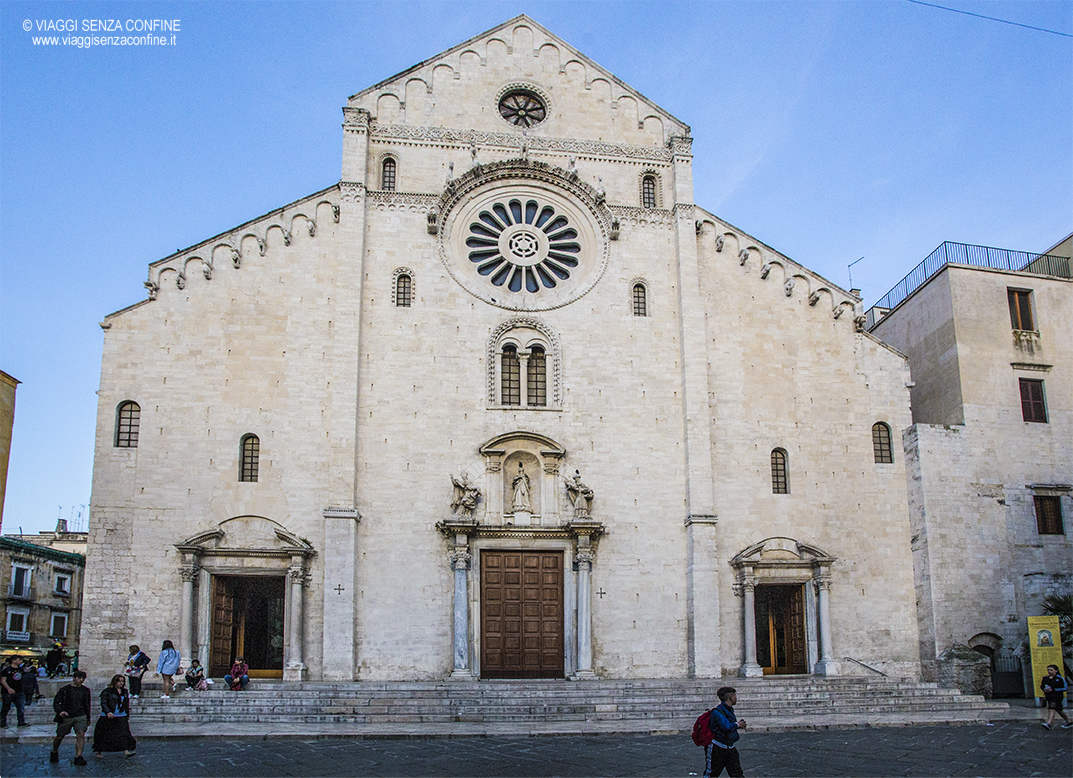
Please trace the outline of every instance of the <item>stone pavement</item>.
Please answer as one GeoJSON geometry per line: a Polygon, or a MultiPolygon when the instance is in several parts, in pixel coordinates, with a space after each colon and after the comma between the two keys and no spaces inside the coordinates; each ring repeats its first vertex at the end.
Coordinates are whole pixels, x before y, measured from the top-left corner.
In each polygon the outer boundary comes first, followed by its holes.
{"type": "MultiPolygon", "coordinates": [[[[0,747],[0,772],[7,778],[22,776],[115,776],[172,778],[182,776],[379,776],[401,778],[412,776],[489,777],[678,776],[685,778],[703,771],[703,752],[685,735],[599,734],[534,737],[516,735],[388,738],[377,737],[197,738],[141,739],[137,755],[128,761],[113,753],[98,761],[90,754],[88,767],[72,766],[73,737],[64,741],[60,764],[49,764],[47,744],[7,741],[0,747]]],[[[951,726],[917,726],[746,733],[739,744],[744,771],[750,776],[1054,776],[1065,778],[1073,774],[1073,731],[1045,731],[1035,721],[1006,721],[991,725],[951,726]]]]}

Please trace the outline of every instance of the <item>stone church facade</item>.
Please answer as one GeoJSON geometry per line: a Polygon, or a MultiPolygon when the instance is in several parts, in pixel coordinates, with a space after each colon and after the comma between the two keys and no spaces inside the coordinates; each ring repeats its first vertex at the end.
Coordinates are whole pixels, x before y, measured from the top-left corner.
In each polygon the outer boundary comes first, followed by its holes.
{"type": "Polygon", "coordinates": [[[103,673],[121,665],[130,642],[154,648],[168,638],[217,673],[242,653],[258,675],[296,680],[401,680],[557,677],[633,678],[815,673],[920,675],[906,471],[900,455],[880,457],[878,443],[911,424],[906,360],[860,327],[858,299],[694,203],[690,128],[523,15],[351,97],[344,108],[341,182],[149,265],[148,299],[105,318],[82,648],[86,666],[103,673]]]}

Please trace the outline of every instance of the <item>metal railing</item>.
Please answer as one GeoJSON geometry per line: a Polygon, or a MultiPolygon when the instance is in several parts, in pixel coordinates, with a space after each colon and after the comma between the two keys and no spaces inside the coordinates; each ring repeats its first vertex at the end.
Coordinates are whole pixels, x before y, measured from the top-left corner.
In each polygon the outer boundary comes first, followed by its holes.
{"type": "Polygon", "coordinates": [[[880,308],[883,314],[895,307],[948,264],[960,264],[1002,270],[1007,270],[1067,278],[1071,278],[1070,258],[1065,257],[952,242],[944,242],[919,264],[869,310],[867,323],[872,324],[883,317],[875,315],[880,308]]]}
{"type": "Polygon", "coordinates": [[[885,677],[889,677],[888,674],[873,667],[861,661],[845,655],[842,660],[852,662],[873,672],[885,677]]]}
{"type": "Polygon", "coordinates": [[[28,584],[20,586],[18,586],[14,583],[9,585],[7,593],[9,597],[20,599],[31,599],[33,595],[32,586],[28,584]]]}

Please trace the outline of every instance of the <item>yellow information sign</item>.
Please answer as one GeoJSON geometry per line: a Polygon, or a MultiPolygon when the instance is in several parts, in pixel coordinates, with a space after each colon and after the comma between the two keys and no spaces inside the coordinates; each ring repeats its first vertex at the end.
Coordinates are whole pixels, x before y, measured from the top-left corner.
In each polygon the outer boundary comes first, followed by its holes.
{"type": "Polygon", "coordinates": [[[1047,673],[1047,665],[1057,665],[1061,674],[1063,663],[1061,636],[1058,616],[1051,616],[1027,617],[1034,690],[1035,697],[1043,697],[1044,694],[1040,686],[1042,679],[1047,673]]]}

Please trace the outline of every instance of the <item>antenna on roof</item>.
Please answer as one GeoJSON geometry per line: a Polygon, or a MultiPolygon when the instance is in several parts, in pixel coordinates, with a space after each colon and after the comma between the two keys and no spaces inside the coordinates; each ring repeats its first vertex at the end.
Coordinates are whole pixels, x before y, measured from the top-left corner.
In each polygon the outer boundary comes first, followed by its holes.
{"type": "Polygon", "coordinates": [[[852,266],[862,261],[865,257],[863,256],[853,262],[849,263],[847,267],[849,274],[849,285],[850,289],[853,289],[852,274],[852,266]]]}

